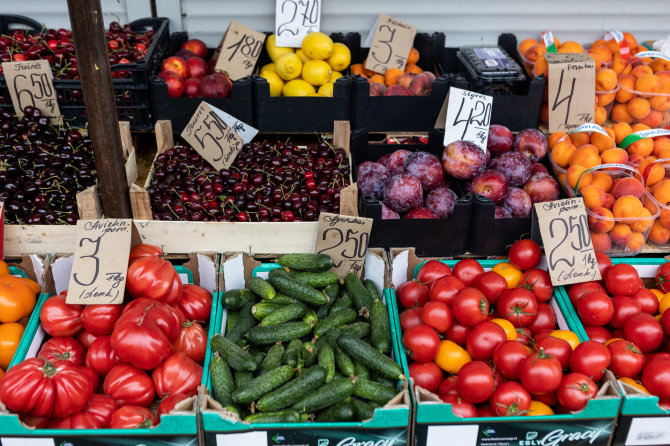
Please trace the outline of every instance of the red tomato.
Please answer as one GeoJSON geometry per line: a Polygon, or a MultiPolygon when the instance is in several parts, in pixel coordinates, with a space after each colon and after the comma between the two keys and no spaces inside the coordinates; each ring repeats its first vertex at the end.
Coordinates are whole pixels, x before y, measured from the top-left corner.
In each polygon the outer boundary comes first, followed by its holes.
{"type": "Polygon", "coordinates": [[[541,259],[541,250],[539,246],[535,241],[528,239],[524,239],[514,243],[509,250],[509,262],[521,270],[528,270],[536,267],[539,263],[541,259]]]}
{"type": "Polygon", "coordinates": [[[129,405],[125,405],[116,410],[112,415],[110,420],[109,427],[111,429],[123,429],[146,428],[150,428],[156,425],[158,421],[151,411],[144,407],[129,405]]]}
{"type": "Polygon", "coordinates": [[[436,331],[431,327],[424,325],[420,325],[410,329],[403,334],[402,341],[409,357],[418,362],[423,363],[432,361],[439,347],[440,339],[436,331]]]}
{"type": "Polygon", "coordinates": [[[652,352],[659,348],[663,341],[663,330],[659,322],[652,316],[646,313],[639,313],[628,318],[625,323],[623,329],[625,338],[638,346],[643,353],[652,352]]]}
{"type": "Polygon", "coordinates": [[[450,395],[441,399],[446,403],[451,405],[451,410],[454,415],[459,416],[465,418],[474,418],[479,416],[477,409],[473,404],[469,403],[460,397],[456,395],[450,395]]]}
{"type": "Polygon", "coordinates": [[[118,407],[112,398],[108,396],[100,394],[93,394],[90,400],[89,400],[84,408],[83,412],[87,413],[96,419],[100,428],[107,428],[111,419],[111,415],[118,407]]]}
{"type": "Polygon", "coordinates": [[[556,392],[546,392],[548,393],[540,394],[533,394],[532,397],[533,400],[539,401],[549,406],[554,406],[559,403],[556,396],[556,392]]]}
{"type": "Polygon", "coordinates": [[[589,340],[579,344],[572,353],[569,363],[570,369],[574,372],[578,372],[590,377],[595,381],[599,381],[604,374],[605,369],[609,366],[611,359],[611,354],[608,348],[603,344],[594,340],[589,340]]]}
{"type": "Polygon", "coordinates": [[[664,331],[666,335],[666,336],[670,336],[670,311],[667,310],[662,314],[660,322],[664,331]]]}
{"type": "Polygon", "coordinates": [[[577,284],[570,286],[568,291],[568,295],[573,306],[576,307],[579,300],[583,295],[588,293],[597,291],[605,293],[606,291],[602,284],[598,282],[593,281],[591,282],[586,282],[577,284]]]}
{"type": "Polygon", "coordinates": [[[612,298],[613,310],[613,316],[609,323],[610,326],[614,328],[622,328],[626,320],[630,317],[641,312],[641,307],[640,303],[631,297],[623,296],[615,296],[612,298]]]}
{"type": "Polygon", "coordinates": [[[640,287],[640,278],[636,269],[628,264],[616,264],[609,268],[608,269],[605,275],[605,287],[610,295],[617,295],[632,296],[640,287]]]}
{"type": "Polygon", "coordinates": [[[459,345],[460,346],[465,346],[467,337],[471,329],[471,328],[467,326],[454,321],[454,322],[446,334],[446,338],[459,345]]]}
{"type": "Polygon", "coordinates": [[[548,336],[537,343],[535,347],[536,350],[543,349],[545,353],[555,358],[560,362],[562,369],[567,369],[572,352],[572,347],[566,340],[552,336],[548,336]]]}
{"type": "Polygon", "coordinates": [[[638,347],[634,343],[623,340],[617,340],[607,345],[612,357],[609,368],[617,377],[625,377],[634,378],[642,370],[644,363],[644,356],[638,347]]]}
{"type": "Polygon", "coordinates": [[[452,275],[448,275],[437,279],[433,283],[430,289],[430,299],[434,301],[439,301],[451,306],[452,303],[456,295],[461,289],[465,288],[465,284],[458,278],[452,275]]]}
{"type": "Polygon", "coordinates": [[[183,285],[183,291],[178,303],[179,307],[183,310],[188,319],[194,321],[199,321],[204,324],[209,320],[212,307],[212,294],[206,289],[196,285],[191,284],[183,285]]]}
{"type": "Polygon", "coordinates": [[[603,278],[604,279],[607,269],[613,265],[611,258],[605,254],[600,252],[596,252],[596,260],[597,260],[600,273],[602,279],[603,278]]]}
{"type": "Polygon", "coordinates": [[[505,380],[519,380],[520,370],[523,360],[530,356],[531,351],[528,347],[521,343],[516,341],[508,340],[499,345],[494,351],[492,358],[496,369],[505,380]]]}
{"type": "Polygon", "coordinates": [[[633,299],[640,304],[641,310],[642,312],[647,313],[651,315],[655,315],[658,311],[659,307],[659,301],[655,294],[648,289],[644,288],[639,288],[632,296],[633,299]]]}
{"type": "Polygon", "coordinates": [[[483,321],[472,328],[466,339],[466,348],[473,359],[484,361],[491,359],[494,351],[499,345],[507,341],[507,337],[504,329],[499,325],[490,321],[483,321]]]}
{"type": "Polygon", "coordinates": [[[158,414],[159,418],[170,413],[173,409],[174,410],[176,405],[185,400],[189,398],[189,396],[180,393],[176,393],[167,397],[163,399],[158,408],[158,414]]]}
{"type": "Polygon", "coordinates": [[[108,336],[101,336],[92,344],[86,354],[85,365],[92,368],[99,376],[104,377],[115,366],[120,363],[120,361],[113,348],[111,342],[111,338],[108,336]]]}
{"type": "Polygon", "coordinates": [[[459,279],[468,287],[472,286],[474,282],[480,275],[484,274],[484,269],[479,263],[479,262],[473,259],[463,259],[458,262],[454,267],[453,271],[453,275],[459,279]]]}
{"type": "Polygon", "coordinates": [[[77,339],[82,345],[85,349],[88,349],[97,338],[97,337],[85,330],[81,330],[77,335],[77,339]]]}
{"type": "Polygon", "coordinates": [[[471,327],[487,319],[489,314],[489,304],[484,294],[474,287],[466,287],[457,294],[452,304],[452,308],[453,317],[460,323],[471,327]]]}
{"type": "Polygon", "coordinates": [[[659,266],[655,278],[655,283],[658,289],[666,293],[670,292],[670,262],[667,262],[659,266]]]}
{"type": "Polygon", "coordinates": [[[605,327],[597,326],[586,326],[585,331],[589,339],[596,341],[603,344],[608,340],[612,338],[611,334],[605,327]]]}
{"type": "Polygon", "coordinates": [[[581,297],[577,304],[577,312],[581,321],[586,325],[604,326],[612,319],[614,312],[613,304],[610,298],[607,294],[599,292],[591,292],[581,297]]]}
{"type": "Polygon", "coordinates": [[[103,385],[103,389],[105,394],[113,398],[118,405],[137,405],[145,407],[149,407],[154,400],[155,390],[152,380],[147,373],[129,364],[118,364],[111,369],[105,378],[103,385]]]}
{"type": "Polygon", "coordinates": [[[44,358],[55,363],[61,361],[67,361],[74,365],[83,365],[85,353],[84,348],[77,340],[71,337],[52,337],[43,344],[37,356],[44,358]]]}
{"type": "Polygon", "coordinates": [[[448,305],[442,302],[434,301],[429,301],[424,306],[421,313],[421,321],[425,324],[432,327],[439,333],[445,333],[450,327],[453,321],[452,313],[448,305]]]}
{"type": "Polygon", "coordinates": [[[642,383],[649,392],[657,396],[662,400],[670,400],[670,359],[655,359],[657,360],[648,361],[642,372],[642,383]]]}
{"type": "Polygon", "coordinates": [[[532,331],[527,327],[516,327],[516,331],[517,335],[516,342],[521,343],[526,346],[533,346],[535,342],[532,331]]]}
{"type": "Polygon", "coordinates": [[[566,409],[572,411],[578,411],[583,409],[591,399],[595,398],[598,388],[591,378],[581,373],[570,373],[563,378],[556,392],[558,402],[566,409]]]}
{"type": "Polygon", "coordinates": [[[517,382],[512,381],[508,381],[499,385],[494,392],[491,398],[490,405],[491,410],[498,416],[520,416],[525,414],[530,407],[531,397],[529,393],[522,385],[517,382]]]}
{"type": "Polygon", "coordinates": [[[422,324],[421,319],[421,314],[423,307],[418,307],[405,310],[399,314],[399,318],[401,327],[403,333],[415,326],[422,324]]]}
{"type": "Polygon", "coordinates": [[[146,256],[136,260],[129,265],[127,272],[126,288],[132,297],[145,297],[154,300],[163,301],[169,304],[174,304],[179,300],[181,293],[181,281],[175,269],[170,262],[163,259],[157,256],[146,256]]]}
{"type": "Polygon", "coordinates": [[[450,267],[445,263],[435,260],[430,260],[423,265],[420,269],[417,275],[417,281],[430,286],[431,283],[437,279],[446,275],[451,275],[452,273],[450,267]]]}
{"type": "Polygon", "coordinates": [[[73,305],[65,303],[65,296],[60,295],[48,298],[43,304],[40,314],[40,320],[43,328],[50,336],[62,336],[64,337],[76,335],[82,328],[81,319],[82,305],[73,305]]]}
{"type": "Polygon", "coordinates": [[[520,380],[523,385],[530,393],[537,394],[552,392],[557,389],[563,376],[561,366],[559,360],[547,354],[541,349],[532,354],[522,362],[520,373],[520,380]]]}
{"type": "Polygon", "coordinates": [[[493,393],[495,386],[494,377],[490,366],[482,361],[471,361],[462,366],[457,377],[457,385],[459,393],[462,399],[473,404],[482,403],[490,398],[493,393]]]}
{"type": "Polygon", "coordinates": [[[47,426],[51,429],[97,429],[102,427],[94,417],[87,413],[83,412],[79,412],[67,417],[54,420],[47,426]]]}
{"type": "Polygon", "coordinates": [[[508,289],[508,284],[504,277],[494,271],[488,271],[478,277],[473,284],[474,287],[478,289],[484,294],[491,305],[495,305],[503,292],[508,289]]]}
{"type": "Polygon", "coordinates": [[[184,352],[194,361],[198,363],[202,363],[206,354],[207,342],[207,334],[204,329],[198,322],[188,321],[183,324],[176,341],[174,342],[173,346],[175,352],[184,352]]]}
{"type": "Polygon", "coordinates": [[[556,325],[556,316],[553,309],[550,305],[545,302],[539,302],[537,305],[537,310],[536,317],[529,323],[527,327],[533,332],[538,332],[545,329],[555,329],[556,325]]]}
{"type": "Polygon", "coordinates": [[[93,385],[88,374],[79,367],[64,361],[54,363],[41,358],[30,358],[10,368],[0,381],[0,400],[9,411],[47,417],[62,418],[81,411],[93,393],[93,385]]]}
{"type": "Polygon", "coordinates": [[[442,381],[443,374],[442,370],[433,362],[421,363],[415,362],[410,364],[408,368],[410,376],[414,380],[414,384],[419,386],[431,392],[436,393],[442,381]]]}
{"type": "Polygon", "coordinates": [[[396,289],[396,294],[398,298],[398,302],[405,308],[411,308],[424,305],[430,298],[430,291],[427,286],[414,281],[409,281],[399,285],[396,289]]]}
{"type": "Polygon", "coordinates": [[[182,352],[178,352],[169,357],[158,367],[153,370],[152,374],[152,378],[156,391],[157,396],[161,399],[172,394],[181,393],[189,396],[196,395],[198,386],[202,382],[203,367],[194,361],[182,352]]]}
{"type": "Polygon", "coordinates": [[[455,374],[444,379],[440,385],[437,392],[441,399],[443,400],[447,397],[451,395],[458,396],[457,377],[455,374]]]}
{"type": "Polygon", "coordinates": [[[121,313],[122,305],[86,305],[81,314],[81,321],[85,330],[96,336],[108,335],[111,334],[115,324],[121,313]]]}
{"type": "Polygon", "coordinates": [[[552,297],[554,288],[551,282],[551,279],[547,271],[539,269],[532,269],[525,272],[522,277],[521,281],[519,285],[527,288],[534,294],[538,302],[547,302],[552,297]]]}
{"type": "Polygon", "coordinates": [[[129,256],[129,263],[132,263],[133,261],[142,257],[151,256],[157,256],[162,257],[165,255],[161,248],[157,246],[148,244],[137,244],[131,248],[129,256]]]}
{"type": "Polygon", "coordinates": [[[508,320],[516,327],[528,326],[536,316],[537,310],[537,301],[534,294],[525,288],[520,287],[507,290],[500,297],[497,306],[497,311],[501,317],[508,320]]]}
{"type": "Polygon", "coordinates": [[[86,366],[81,366],[80,369],[89,379],[92,384],[94,394],[96,391],[97,393],[100,388],[100,378],[96,372],[91,368],[86,366]]]}

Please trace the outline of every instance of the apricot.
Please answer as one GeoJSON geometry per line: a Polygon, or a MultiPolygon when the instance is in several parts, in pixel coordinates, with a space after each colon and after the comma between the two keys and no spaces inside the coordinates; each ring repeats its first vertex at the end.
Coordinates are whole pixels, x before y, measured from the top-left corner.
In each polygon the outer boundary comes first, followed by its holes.
{"type": "Polygon", "coordinates": [[[560,132],[559,130],[559,132],[555,132],[550,135],[548,139],[548,148],[551,150],[555,144],[566,137],[568,135],[564,132],[560,132]]]}
{"type": "Polygon", "coordinates": [[[410,73],[419,74],[423,73],[424,70],[415,64],[407,64],[404,71],[406,72],[404,73],[410,73]]]}
{"type": "Polygon", "coordinates": [[[601,153],[601,160],[603,164],[616,163],[620,163],[625,164],[628,160],[628,154],[625,149],[617,148],[611,148],[601,153]]]}
{"type": "Polygon", "coordinates": [[[615,89],[617,85],[617,76],[614,70],[607,68],[602,68],[596,71],[596,76],[595,85],[596,91],[610,91],[615,89]]]}
{"type": "Polygon", "coordinates": [[[664,72],[659,72],[655,73],[657,77],[661,80],[661,92],[666,93],[670,93],[670,71],[662,71],[664,72]]]}
{"type": "Polygon", "coordinates": [[[623,32],[623,35],[624,39],[628,44],[629,48],[635,48],[639,45],[635,37],[629,32],[623,32]]]}
{"type": "Polygon", "coordinates": [[[534,45],[535,45],[539,44],[537,40],[531,38],[527,38],[522,41],[518,44],[518,50],[520,54],[524,55],[528,49],[534,45]]]}
{"type": "Polygon", "coordinates": [[[597,125],[602,125],[607,121],[608,113],[606,108],[601,106],[596,106],[594,112],[594,123],[599,124],[597,125]]]}
{"type": "Polygon", "coordinates": [[[609,193],[605,193],[603,207],[607,208],[608,209],[613,210],[614,205],[615,203],[615,199],[613,195],[609,193]]]}
{"type": "Polygon", "coordinates": [[[644,119],[648,115],[651,110],[651,106],[648,100],[642,97],[637,97],[630,100],[627,104],[627,109],[629,113],[634,119],[639,120],[644,119]]]}
{"type": "Polygon", "coordinates": [[[588,222],[590,230],[594,232],[601,233],[606,233],[612,230],[615,224],[615,220],[611,211],[603,207],[599,207],[593,209],[587,213],[588,215],[588,222]]]}
{"type": "Polygon", "coordinates": [[[611,50],[604,44],[599,45],[595,45],[595,41],[594,44],[588,51],[589,53],[597,55],[603,63],[608,63],[612,62],[613,54],[611,50]]]}
{"type": "Polygon", "coordinates": [[[607,172],[603,171],[593,171],[592,174],[591,185],[595,186],[608,193],[612,186],[613,181],[611,176],[607,172]]]}
{"type": "Polygon", "coordinates": [[[642,64],[634,67],[631,72],[631,75],[638,79],[642,77],[643,76],[649,75],[653,75],[653,70],[647,65],[642,64]]]}
{"type": "Polygon", "coordinates": [[[598,187],[591,185],[586,185],[581,191],[584,201],[586,209],[594,209],[600,207],[605,207],[606,196],[606,192],[598,187]]]}
{"type": "Polygon", "coordinates": [[[596,147],[590,144],[584,144],[575,151],[574,154],[570,157],[569,164],[574,165],[576,164],[584,166],[586,168],[591,168],[601,164],[601,162],[598,150],[596,147]]]}
{"type": "Polygon", "coordinates": [[[637,154],[643,157],[646,157],[652,154],[654,146],[652,138],[644,138],[631,144],[627,148],[628,154],[637,154]]]}
{"type": "Polygon", "coordinates": [[[628,254],[636,253],[644,247],[645,243],[645,238],[643,233],[637,232],[633,232],[631,238],[628,242],[625,247],[628,254]]]}
{"type": "Polygon", "coordinates": [[[642,93],[656,93],[660,92],[662,88],[662,84],[660,78],[654,74],[646,74],[638,77],[635,83],[635,90],[642,93]]]}
{"type": "Polygon", "coordinates": [[[535,64],[533,67],[533,72],[534,76],[538,76],[543,75],[548,78],[548,64],[544,56],[542,55],[536,59],[535,64]]]}
{"type": "Polygon", "coordinates": [[[666,60],[662,58],[658,58],[653,60],[652,61],[649,65],[648,65],[654,73],[662,71],[669,71],[670,69],[670,61],[666,60]]]}
{"type": "Polygon", "coordinates": [[[627,163],[628,165],[637,169],[639,169],[640,164],[645,158],[641,156],[638,154],[629,154],[628,160],[627,163]]]}
{"type": "Polygon", "coordinates": [[[619,43],[612,39],[611,40],[607,40],[606,39],[605,44],[610,50],[613,55],[617,54],[621,54],[620,53],[619,43]]]}
{"type": "Polygon", "coordinates": [[[410,51],[409,56],[408,54],[407,64],[417,64],[420,58],[420,55],[419,51],[415,48],[411,48],[410,51]]]}
{"type": "Polygon", "coordinates": [[[624,178],[619,178],[613,181],[612,187],[610,193],[618,200],[625,196],[630,196],[637,197],[638,199],[642,197],[644,193],[644,188],[641,182],[635,178],[631,177],[622,177],[624,178]]]}
{"type": "Polygon", "coordinates": [[[670,239],[670,230],[662,225],[657,221],[653,223],[653,224],[648,235],[648,241],[657,245],[663,245],[667,244],[670,239]]]}
{"type": "Polygon", "coordinates": [[[590,143],[597,147],[599,152],[601,153],[605,151],[614,147],[614,143],[613,139],[608,136],[602,134],[598,132],[593,132],[590,139],[590,143]]]}
{"type": "Polygon", "coordinates": [[[597,104],[598,106],[605,107],[610,104],[615,100],[616,96],[616,92],[596,92],[597,104]]]}
{"type": "MultiPolygon", "coordinates": [[[[612,130],[614,131],[615,135],[615,141],[618,146],[624,138],[632,133],[633,133],[632,127],[628,123],[622,122],[618,122],[612,126],[612,130]]],[[[616,104],[619,105],[621,104],[616,104]]]]}
{"type": "Polygon", "coordinates": [[[626,104],[622,103],[619,103],[614,105],[611,111],[611,117],[614,122],[622,122],[631,123],[635,120],[630,114],[627,109],[626,104]]]}
{"type": "Polygon", "coordinates": [[[603,63],[602,59],[598,54],[592,53],[589,52],[588,55],[594,61],[595,65],[595,69],[597,70],[602,67],[603,63]]]}
{"type": "Polygon", "coordinates": [[[659,164],[656,164],[648,168],[651,164],[652,160],[648,157],[639,164],[638,169],[642,175],[647,177],[644,183],[648,186],[652,186],[662,180],[665,176],[665,170],[663,166],[659,164]]]}
{"type": "Polygon", "coordinates": [[[368,80],[368,81],[370,84],[371,85],[375,83],[379,83],[383,85],[385,81],[383,76],[379,74],[373,74],[368,80]]]}
{"type": "Polygon", "coordinates": [[[622,58],[619,56],[613,58],[612,63],[610,67],[617,75],[618,76],[622,75],[628,66],[627,61],[622,58]]]}
{"type": "Polygon", "coordinates": [[[567,169],[566,174],[566,182],[569,188],[573,190],[577,187],[577,191],[581,191],[584,187],[590,185],[592,178],[591,172],[586,172],[587,168],[583,166],[579,165],[572,165],[567,169]]]}
{"type": "Polygon", "coordinates": [[[661,150],[664,149],[670,149],[670,138],[666,136],[659,136],[654,138],[654,146],[653,155],[658,156],[661,150]]]}
{"type": "MultiPolygon", "coordinates": [[[[660,96],[654,96],[649,98],[650,105],[653,109],[661,112],[665,112],[670,110],[670,95],[662,95],[660,96]]],[[[663,113],[659,113],[662,122],[665,117],[663,113]]]]}
{"type": "Polygon", "coordinates": [[[652,193],[654,197],[659,203],[663,205],[667,205],[670,201],[670,179],[665,179],[655,184],[652,189],[652,193]]]}
{"type": "Polygon", "coordinates": [[[591,236],[593,247],[596,252],[606,253],[610,251],[611,247],[611,240],[608,234],[598,233],[591,231],[591,236]]]}
{"type": "Polygon", "coordinates": [[[559,166],[566,169],[569,165],[569,161],[577,149],[572,143],[568,137],[566,139],[556,143],[551,150],[551,157],[554,162],[559,166]]]}
{"type": "Polygon", "coordinates": [[[569,136],[572,142],[575,146],[579,148],[583,145],[591,143],[590,142],[590,134],[587,132],[578,132],[576,133],[571,133],[569,136]]]}
{"type": "Polygon", "coordinates": [[[560,53],[584,53],[584,50],[582,46],[578,43],[574,41],[564,41],[556,50],[560,53]]]}
{"type": "MultiPolygon", "coordinates": [[[[652,128],[656,128],[660,127],[664,119],[664,113],[656,109],[652,109],[648,115],[644,118],[639,121],[639,122],[644,124],[652,128]]],[[[665,100],[665,98],[655,97],[650,99],[650,104],[653,108],[654,102],[657,99],[663,99],[670,108],[670,101],[665,100]]]]}
{"type": "MultiPolygon", "coordinates": [[[[657,220],[663,227],[670,229],[670,208],[664,207],[660,207],[660,212],[659,216],[657,220]]],[[[652,214],[654,213],[653,211],[652,214]]]]}
{"type": "Polygon", "coordinates": [[[618,219],[623,218],[636,218],[640,216],[640,213],[643,208],[642,202],[635,196],[628,195],[624,195],[616,199],[613,208],[613,213],[614,217],[618,219]]]}
{"type": "Polygon", "coordinates": [[[635,90],[635,86],[636,78],[631,75],[619,75],[619,81],[620,87],[616,94],[616,98],[617,102],[621,103],[625,103],[632,99],[632,98],[636,96],[635,92],[632,90],[635,90]]]}
{"type": "Polygon", "coordinates": [[[609,233],[609,235],[613,243],[620,246],[625,246],[632,238],[633,232],[627,224],[623,223],[615,223],[612,229],[609,233]]]}
{"type": "Polygon", "coordinates": [[[397,68],[390,68],[388,69],[387,69],[384,75],[384,82],[387,87],[393,85],[395,85],[397,80],[399,76],[403,75],[404,73],[403,71],[397,68]]]}
{"type": "Polygon", "coordinates": [[[636,221],[628,224],[633,232],[638,232],[642,233],[647,231],[652,225],[654,221],[651,213],[648,209],[644,208],[641,211],[640,219],[636,221]]]}

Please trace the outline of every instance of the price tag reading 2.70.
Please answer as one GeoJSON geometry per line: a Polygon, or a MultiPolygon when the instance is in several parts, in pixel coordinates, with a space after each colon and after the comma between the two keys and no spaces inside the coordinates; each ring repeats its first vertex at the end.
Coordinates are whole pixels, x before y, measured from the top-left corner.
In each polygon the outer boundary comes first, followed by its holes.
{"type": "Polygon", "coordinates": [[[318,32],[320,29],[321,5],[320,0],[276,0],[275,27],[275,42],[276,46],[289,47],[300,47],[305,36],[312,32],[318,32]]]}
{"type": "Polygon", "coordinates": [[[554,286],[571,284],[602,279],[600,273],[590,234],[583,198],[579,197],[534,204],[548,265],[549,273],[554,286]]]}
{"type": "Polygon", "coordinates": [[[387,69],[394,68],[404,70],[406,65],[409,54],[413,44],[416,33],[416,28],[410,25],[385,14],[380,14],[375,26],[374,33],[369,54],[366,60],[365,68],[384,75],[387,69]]]}
{"type": "Polygon", "coordinates": [[[327,213],[320,213],[314,252],[327,254],[332,257],[334,264],[333,271],[340,275],[345,275],[350,272],[354,272],[360,277],[365,259],[373,220],[369,218],[356,217],[327,213]]]}
{"type": "Polygon", "coordinates": [[[52,80],[51,70],[47,60],[33,60],[35,61],[12,62],[5,62],[1,64],[16,114],[23,114],[23,109],[27,106],[31,106],[40,110],[44,116],[51,119],[52,123],[57,123],[61,114],[58,106],[57,99],[52,80]]]}

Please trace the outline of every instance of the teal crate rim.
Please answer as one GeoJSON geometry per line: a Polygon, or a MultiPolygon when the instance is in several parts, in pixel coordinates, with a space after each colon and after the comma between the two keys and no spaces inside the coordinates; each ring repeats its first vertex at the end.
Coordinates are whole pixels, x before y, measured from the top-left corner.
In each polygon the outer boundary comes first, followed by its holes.
{"type": "MultiPolygon", "coordinates": [[[[423,261],[417,265],[414,269],[413,274],[413,278],[416,279],[419,271],[424,264],[432,260],[436,260],[442,263],[447,264],[450,268],[457,264],[461,260],[448,260],[432,259],[423,261]]],[[[507,262],[506,260],[484,259],[480,259],[476,261],[484,268],[491,268],[499,263],[507,262]]]]}

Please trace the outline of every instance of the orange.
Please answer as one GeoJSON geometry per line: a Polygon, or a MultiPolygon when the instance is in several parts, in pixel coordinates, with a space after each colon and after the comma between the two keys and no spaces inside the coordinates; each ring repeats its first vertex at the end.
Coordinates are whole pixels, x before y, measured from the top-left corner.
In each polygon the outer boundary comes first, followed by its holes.
{"type": "Polygon", "coordinates": [[[407,65],[405,68],[405,72],[408,73],[412,73],[419,74],[423,72],[423,69],[414,64],[407,64],[407,65]]]}
{"type": "Polygon", "coordinates": [[[585,144],[578,148],[572,156],[569,161],[570,166],[576,164],[584,166],[586,168],[591,168],[599,165],[601,162],[597,147],[590,144],[585,144]]]}
{"type": "Polygon", "coordinates": [[[401,70],[396,68],[388,68],[384,75],[385,85],[388,86],[395,85],[398,77],[405,73],[401,70]]]}
{"type": "Polygon", "coordinates": [[[354,64],[350,65],[350,71],[352,75],[363,75],[363,72],[364,68],[363,64],[354,64]]]}
{"type": "Polygon", "coordinates": [[[641,201],[637,197],[630,195],[624,195],[616,200],[613,207],[613,214],[615,218],[635,218],[640,216],[643,208],[641,201]]]}
{"type": "Polygon", "coordinates": [[[417,64],[419,60],[420,56],[420,55],[419,51],[415,48],[411,48],[409,54],[407,61],[407,64],[417,64]]]}
{"type": "Polygon", "coordinates": [[[20,323],[6,323],[4,324],[0,324],[0,368],[7,369],[19,345],[20,341],[25,329],[20,323]]]}

